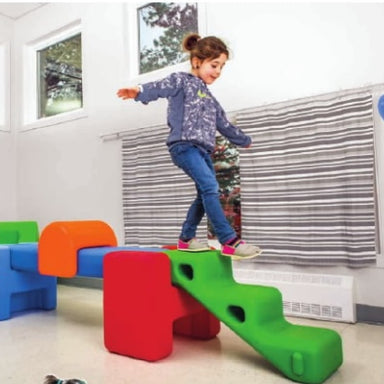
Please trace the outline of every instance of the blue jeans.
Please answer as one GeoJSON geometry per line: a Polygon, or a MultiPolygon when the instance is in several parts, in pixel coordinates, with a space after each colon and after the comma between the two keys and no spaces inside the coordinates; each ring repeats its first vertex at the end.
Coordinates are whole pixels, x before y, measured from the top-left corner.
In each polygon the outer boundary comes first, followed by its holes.
{"type": "Polygon", "coordinates": [[[219,199],[219,189],[212,161],[210,155],[191,143],[187,142],[183,142],[173,145],[169,150],[173,163],[184,171],[195,183],[197,192],[197,196],[191,205],[181,231],[180,238],[190,239],[196,236],[197,227],[206,213],[212,225],[221,245],[237,236],[226,218],[219,199]]]}

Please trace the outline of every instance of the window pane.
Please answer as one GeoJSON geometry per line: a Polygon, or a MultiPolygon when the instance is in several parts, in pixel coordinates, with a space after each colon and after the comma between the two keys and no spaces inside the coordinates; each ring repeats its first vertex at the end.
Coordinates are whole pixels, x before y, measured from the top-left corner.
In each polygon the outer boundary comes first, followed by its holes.
{"type": "Polygon", "coordinates": [[[5,125],[5,117],[6,91],[6,79],[5,58],[5,50],[3,45],[0,45],[0,99],[0,127],[5,125]]]}
{"type": "Polygon", "coordinates": [[[187,58],[186,54],[182,52],[181,45],[184,36],[192,32],[198,32],[198,20],[197,3],[150,3],[138,9],[139,47],[139,73],[144,73],[148,72],[185,61],[187,58]]]}
{"type": "Polygon", "coordinates": [[[81,48],[81,33],[68,39],[59,42],[37,52],[38,68],[38,118],[51,116],[77,109],[82,108],[82,71],[81,48]]]}

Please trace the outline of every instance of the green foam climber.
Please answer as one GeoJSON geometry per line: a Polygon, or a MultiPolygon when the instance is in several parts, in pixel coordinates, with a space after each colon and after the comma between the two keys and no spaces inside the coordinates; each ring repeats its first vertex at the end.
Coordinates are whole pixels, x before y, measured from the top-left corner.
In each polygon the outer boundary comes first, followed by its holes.
{"type": "Polygon", "coordinates": [[[173,250],[164,252],[170,257],[172,265],[172,280],[174,284],[183,288],[199,301],[212,313],[269,361],[287,377],[298,382],[315,384],[324,382],[342,363],[342,340],[338,333],[329,329],[297,325],[292,324],[285,319],[283,313],[282,296],[278,288],[237,283],[233,278],[231,258],[221,257],[219,251],[192,253],[173,250]]]}
{"type": "Polygon", "coordinates": [[[2,221],[0,224],[0,244],[14,244],[26,242],[38,242],[39,238],[39,233],[38,226],[37,222],[33,221],[2,221]]]}

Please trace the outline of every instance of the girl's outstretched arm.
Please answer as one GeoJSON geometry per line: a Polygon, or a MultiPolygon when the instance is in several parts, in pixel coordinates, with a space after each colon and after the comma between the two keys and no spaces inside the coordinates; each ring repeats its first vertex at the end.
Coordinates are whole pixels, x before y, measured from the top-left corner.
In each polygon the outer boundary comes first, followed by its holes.
{"type": "Polygon", "coordinates": [[[126,88],[118,89],[117,96],[122,98],[123,100],[131,98],[146,104],[159,98],[167,98],[176,95],[183,86],[184,79],[186,74],[180,73],[173,73],[163,79],[139,85],[135,87],[126,88]]]}

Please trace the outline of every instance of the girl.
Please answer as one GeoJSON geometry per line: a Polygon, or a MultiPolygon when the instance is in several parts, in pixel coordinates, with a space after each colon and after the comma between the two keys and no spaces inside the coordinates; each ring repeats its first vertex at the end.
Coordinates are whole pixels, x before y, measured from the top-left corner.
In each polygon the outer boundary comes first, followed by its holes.
{"type": "Polygon", "coordinates": [[[211,157],[215,144],[216,129],[232,143],[246,148],[251,145],[251,138],[229,123],[221,106],[211,93],[207,86],[213,83],[219,78],[229,55],[226,45],[219,38],[211,36],[203,38],[196,34],[191,34],[184,39],[183,48],[190,53],[191,73],[181,72],[174,73],[161,80],[118,90],[117,95],[124,100],[132,98],[145,104],[161,97],[168,99],[168,123],[170,130],[167,143],[173,163],[183,170],[195,183],[197,194],[196,198],[190,207],[178,241],[178,250],[196,252],[210,249],[208,244],[200,242],[195,238],[197,226],[206,213],[222,246],[221,251],[222,255],[238,259],[252,258],[259,255],[261,251],[258,247],[247,244],[237,237],[226,218],[219,200],[218,185],[211,157]]]}

